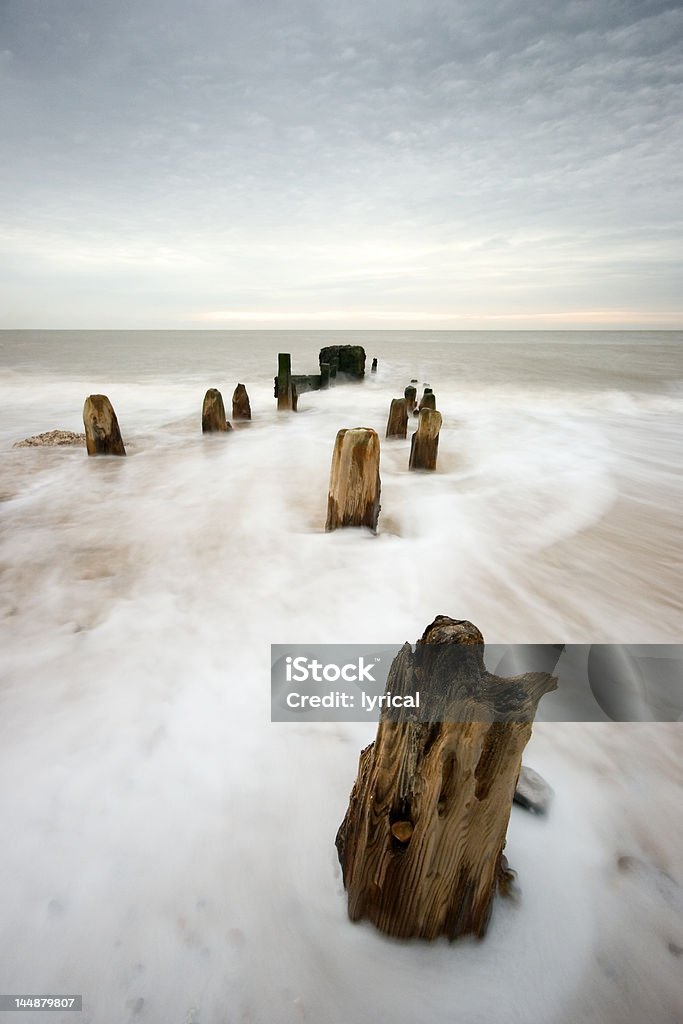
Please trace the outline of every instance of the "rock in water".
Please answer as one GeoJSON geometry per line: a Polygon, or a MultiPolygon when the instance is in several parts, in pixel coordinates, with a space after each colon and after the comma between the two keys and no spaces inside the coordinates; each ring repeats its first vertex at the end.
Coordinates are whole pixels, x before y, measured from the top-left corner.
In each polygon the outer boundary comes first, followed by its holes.
{"type": "Polygon", "coordinates": [[[409,468],[413,470],[436,470],[439,437],[442,421],[441,414],[435,410],[424,408],[420,411],[417,431],[412,435],[409,468]]]}
{"type": "Polygon", "coordinates": [[[86,437],[84,433],[77,433],[70,431],[55,429],[55,430],[44,432],[14,443],[13,448],[35,447],[78,446],[83,446],[86,441],[86,437]]]}
{"type": "Polygon", "coordinates": [[[89,456],[96,455],[108,455],[125,456],[126,452],[121,435],[117,418],[109,399],[104,395],[95,394],[87,397],[84,404],[83,415],[87,452],[89,456]]]}
{"type": "Polygon", "coordinates": [[[553,790],[540,774],[526,766],[522,766],[514,795],[514,802],[528,810],[540,814],[547,813],[554,794],[553,790]]]}
{"type": "Polygon", "coordinates": [[[357,427],[352,429],[343,429],[338,432],[333,453],[329,489],[326,528],[327,532],[346,526],[365,526],[376,532],[380,506],[380,444],[378,434],[370,428],[357,427]]]}
{"type": "Polygon", "coordinates": [[[336,373],[332,373],[333,376],[339,375],[356,380],[364,379],[366,356],[363,346],[347,345],[340,346],[329,346],[320,350],[319,357],[319,364],[328,363],[332,367],[336,366],[336,373]]]}
{"type": "Polygon", "coordinates": [[[407,435],[408,414],[407,399],[392,399],[386,431],[386,437],[389,438],[393,437],[405,439],[407,435]]]}
{"type": "Polygon", "coordinates": [[[227,422],[225,412],[224,405],[221,393],[216,389],[211,387],[206,393],[203,404],[202,413],[202,433],[221,432],[225,432],[231,430],[232,426],[227,422]]]}
{"type": "Polygon", "coordinates": [[[251,412],[249,396],[245,387],[242,383],[238,383],[232,397],[232,416],[233,420],[251,420],[251,412]]]}
{"type": "Polygon", "coordinates": [[[404,705],[383,709],[374,743],[363,749],[347,812],[335,839],[352,921],[367,918],[381,931],[393,937],[433,939],[445,934],[450,939],[469,934],[482,937],[487,928],[494,895],[509,886],[510,874],[503,852],[522,753],[530,737],[538,701],[558,684],[548,673],[532,673],[505,679],[485,670],[483,636],[471,622],[438,616],[415,646],[406,643],[390,667],[385,693],[404,705]],[[420,693],[419,720],[408,701],[420,693]]]}

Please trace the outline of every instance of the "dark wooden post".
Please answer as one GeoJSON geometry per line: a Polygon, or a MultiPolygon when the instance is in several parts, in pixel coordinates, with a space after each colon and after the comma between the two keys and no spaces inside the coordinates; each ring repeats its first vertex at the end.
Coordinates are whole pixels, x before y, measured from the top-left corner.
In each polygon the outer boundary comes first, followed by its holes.
{"type": "Polygon", "coordinates": [[[391,402],[389,416],[386,431],[386,438],[395,437],[405,439],[407,435],[408,413],[407,399],[394,398],[391,402]]]}
{"type": "Polygon", "coordinates": [[[227,422],[222,396],[219,390],[212,388],[207,391],[204,399],[202,411],[202,433],[225,432],[232,430],[231,424],[227,422]]]}
{"type": "Polygon", "coordinates": [[[376,532],[380,506],[380,493],[381,487],[379,470],[380,454],[380,444],[378,434],[370,428],[357,427],[352,429],[341,429],[337,435],[332,460],[328,498],[326,531],[348,526],[366,526],[376,532]]]}
{"type": "Polygon", "coordinates": [[[249,396],[245,387],[242,383],[238,383],[232,397],[232,416],[233,420],[251,420],[251,412],[249,396]]]}
{"type": "Polygon", "coordinates": [[[377,357],[374,357],[372,361],[371,368],[371,373],[376,373],[377,371],[378,362],[377,357]]]}
{"type": "Polygon", "coordinates": [[[415,409],[417,403],[416,400],[416,396],[417,392],[415,386],[409,385],[404,389],[404,394],[407,404],[408,411],[411,412],[415,409]]]}
{"type": "Polygon", "coordinates": [[[436,397],[430,387],[426,387],[424,391],[418,407],[420,411],[424,408],[432,409],[436,409],[436,397]]]}
{"type": "Polygon", "coordinates": [[[472,623],[438,615],[414,649],[407,643],[392,664],[385,692],[397,698],[420,693],[420,713],[384,709],[374,743],[363,750],[348,809],[337,835],[336,843],[348,897],[348,914],[353,921],[366,917],[386,934],[400,938],[419,937],[430,940],[444,934],[451,940],[467,934],[484,936],[497,887],[504,889],[511,876],[503,852],[516,783],[538,703],[543,694],[555,688],[558,680],[546,673],[530,673],[510,679],[495,677],[484,668],[482,635],[472,623]]]}
{"type": "Polygon", "coordinates": [[[87,455],[108,455],[125,456],[126,453],[117,418],[110,401],[106,395],[97,394],[88,396],[85,401],[83,411],[83,419],[85,430],[87,455]]]}
{"type": "Polygon", "coordinates": [[[435,470],[436,466],[440,431],[442,423],[442,418],[440,412],[427,408],[420,410],[417,431],[412,435],[409,468],[413,470],[421,469],[428,470],[435,470]]]}
{"type": "Polygon", "coordinates": [[[292,383],[291,364],[291,355],[288,353],[280,353],[278,356],[278,375],[276,379],[276,388],[277,406],[278,410],[292,411],[296,411],[296,394],[292,383]]]}

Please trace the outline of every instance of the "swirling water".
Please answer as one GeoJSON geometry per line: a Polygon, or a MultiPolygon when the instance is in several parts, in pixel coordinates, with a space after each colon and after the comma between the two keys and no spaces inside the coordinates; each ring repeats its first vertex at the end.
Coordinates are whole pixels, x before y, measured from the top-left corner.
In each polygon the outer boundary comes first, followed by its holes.
{"type": "Polygon", "coordinates": [[[499,902],[484,943],[397,944],[347,920],[333,841],[355,774],[358,750],[373,737],[365,725],[274,725],[269,722],[269,643],[396,642],[415,639],[438,612],[473,620],[490,642],[677,642],[680,637],[680,455],[683,436],[683,336],[675,333],[519,334],[244,332],[4,332],[0,334],[1,796],[5,838],[1,848],[0,991],[83,991],[84,1020],[314,1022],[348,1024],[370,1020],[457,1022],[672,1021],[680,1019],[683,867],[681,725],[538,724],[525,759],[548,777],[557,794],[547,821],[513,810],[507,850],[523,891],[518,905],[499,902]],[[408,441],[383,442],[380,531],[323,532],[330,454],[339,427],[364,425],[384,432],[389,403],[412,377],[433,387],[444,419],[436,474],[407,473],[408,441]],[[302,396],[297,415],[277,414],[271,390],[277,351],[292,351],[294,372],[314,372],[319,346],[355,341],[379,358],[379,372],[362,383],[302,396]],[[83,398],[104,391],[114,404],[129,453],[126,460],[88,460],[81,449],[11,449],[13,441],[54,427],[79,430],[83,398]],[[226,437],[201,437],[198,418],[205,389],[216,385],[227,400],[238,380],[248,387],[255,418],[226,437]]]}

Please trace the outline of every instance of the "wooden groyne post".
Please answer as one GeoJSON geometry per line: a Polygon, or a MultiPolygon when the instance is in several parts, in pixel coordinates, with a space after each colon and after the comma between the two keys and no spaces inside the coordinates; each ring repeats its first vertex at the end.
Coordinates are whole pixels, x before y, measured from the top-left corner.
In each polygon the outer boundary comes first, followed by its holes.
{"type": "Polygon", "coordinates": [[[206,391],[203,403],[202,412],[202,433],[226,432],[232,430],[231,424],[227,422],[222,395],[218,389],[212,388],[206,391]]]}
{"type": "Polygon", "coordinates": [[[277,410],[292,411],[296,411],[297,407],[297,396],[296,389],[292,381],[291,364],[291,355],[288,353],[278,353],[278,374],[275,380],[275,393],[277,400],[277,410]]]}
{"type": "Polygon", "coordinates": [[[431,409],[436,409],[436,397],[434,394],[432,389],[427,387],[424,391],[418,407],[420,411],[424,408],[431,409]]]}
{"type": "Polygon", "coordinates": [[[328,363],[331,368],[331,376],[336,378],[337,374],[350,380],[363,380],[365,373],[366,354],[363,347],[356,345],[336,345],[322,348],[319,353],[319,364],[328,363]]]}
{"type": "Polygon", "coordinates": [[[440,429],[442,424],[442,417],[440,412],[429,408],[423,408],[419,414],[418,426],[416,432],[412,435],[409,462],[409,470],[435,470],[436,468],[440,429]]]}
{"type": "Polygon", "coordinates": [[[242,383],[238,383],[233,393],[232,400],[232,416],[233,420],[251,420],[251,410],[249,397],[246,388],[242,383]]]}
{"type": "Polygon", "coordinates": [[[365,526],[376,532],[380,508],[380,443],[378,435],[372,428],[357,428],[339,430],[336,439],[332,459],[328,497],[326,531],[332,531],[341,527],[352,526],[356,527],[365,526]]]}
{"type": "Polygon", "coordinates": [[[386,438],[398,438],[405,439],[407,435],[408,413],[408,405],[406,399],[394,398],[391,402],[390,410],[387,424],[386,433],[386,438]]]}
{"type": "Polygon", "coordinates": [[[416,387],[412,385],[408,385],[404,391],[404,396],[406,400],[408,411],[411,412],[416,408],[417,401],[416,400],[417,392],[416,387]]]}
{"type": "Polygon", "coordinates": [[[337,835],[336,844],[348,898],[348,915],[354,921],[365,917],[384,933],[399,938],[418,937],[431,940],[445,934],[450,940],[469,934],[484,936],[496,890],[505,888],[511,876],[503,852],[514,793],[539,700],[547,692],[556,688],[557,680],[547,673],[530,673],[510,679],[494,676],[484,668],[484,640],[476,625],[440,615],[427,628],[414,649],[406,643],[391,666],[385,690],[393,699],[420,696],[420,713],[403,709],[383,709],[375,742],[362,751],[348,809],[337,835]]]}
{"type": "Polygon", "coordinates": [[[126,452],[116,415],[110,401],[107,396],[100,394],[94,394],[86,398],[83,409],[83,419],[85,431],[87,452],[88,456],[101,455],[108,455],[125,456],[126,452]]]}

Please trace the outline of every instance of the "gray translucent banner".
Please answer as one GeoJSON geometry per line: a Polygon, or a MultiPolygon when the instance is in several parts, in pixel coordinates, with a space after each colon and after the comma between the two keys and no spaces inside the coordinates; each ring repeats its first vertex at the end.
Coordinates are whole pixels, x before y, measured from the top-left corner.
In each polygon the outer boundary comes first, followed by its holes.
{"type": "Polygon", "coordinates": [[[429,651],[406,645],[298,645],[271,645],[271,721],[276,722],[341,722],[378,721],[380,716],[398,721],[524,721],[524,712],[519,710],[544,672],[558,679],[556,688],[540,697],[535,721],[577,721],[664,722],[683,721],[683,645],[596,644],[590,645],[494,645],[479,646],[432,645],[429,651]],[[408,680],[395,665],[388,687],[391,665],[402,650],[411,666],[408,680]]]}

